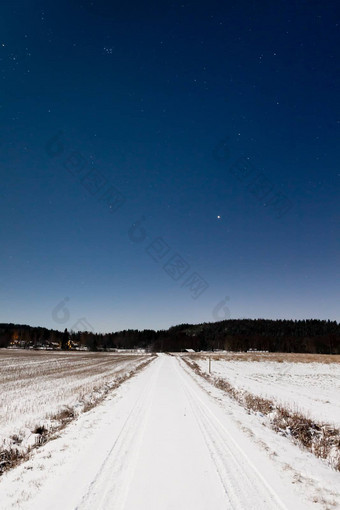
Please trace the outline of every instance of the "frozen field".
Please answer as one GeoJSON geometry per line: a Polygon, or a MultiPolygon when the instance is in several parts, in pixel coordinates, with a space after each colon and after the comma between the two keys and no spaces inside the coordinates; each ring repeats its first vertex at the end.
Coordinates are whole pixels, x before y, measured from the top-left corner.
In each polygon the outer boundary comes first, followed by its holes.
{"type": "MultiPolygon", "coordinates": [[[[256,510],[323,510],[340,508],[340,474],[312,454],[297,447],[285,438],[262,424],[260,420],[188,367],[179,356],[159,354],[150,364],[119,386],[97,405],[86,413],[82,413],[58,434],[57,438],[32,451],[29,459],[0,476],[0,510],[148,510],[152,509],[201,510],[249,509],[256,510]]],[[[65,367],[61,379],[69,379],[66,389],[77,374],[93,388],[110,372],[113,379],[137,364],[146,357],[99,355],[80,355],[78,367],[73,355],[53,355],[61,365],[69,363],[69,369],[76,373],[72,376],[65,367]]],[[[49,361],[43,355],[37,354],[36,362],[49,361]]],[[[56,365],[50,377],[54,381],[59,370],[56,365]]],[[[43,364],[35,367],[37,372],[46,370],[43,364]]],[[[7,368],[18,363],[18,358],[13,362],[7,361],[7,368]]],[[[75,393],[81,396],[80,380],[75,393]]],[[[42,385],[50,378],[46,375],[41,380],[42,385]]]]}
{"type": "Polygon", "coordinates": [[[105,401],[72,423],[59,438],[46,444],[35,453],[31,460],[7,473],[0,479],[0,491],[3,507],[7,510],[20,508],[24,510],[110,510],[131,510],[168,509],[185,510],[228,509],[287,510],[293,508],[307,510],[308,505],[290,482],[280,475],[280,469],[274,469],[270,459],[240,431],[230,414],[234,408],[238,419],[246,413],[231,403],[226,412],[194,381],[186,368],[173,356],[160,355],[147,368],[118,388],[116,397],[105,401]]]}
{"type": "Polygon", "coordinates": [[[49,423],[61,412],[66,409],[74,411],[76,413],[99,398],[123,376],[148,358],[144,355],[104,353],[73,352],[67,353],[46,351],[0,350],[0,449],[5,443],[7,447],[15,436],[21,447],[34,443],[35,439],[34,428],[42,424],[49,423]]]}
{"type": "MultiPolygon", "coordinates": [[[[296,410],[317,421],[327,422],[340,428],[340,356],[329,356],[294,354],[215,354],[211,355],[211,370],[212,376],[225,378],[234,386],[239,389],[244,389],[252,393],[282,404],[292,410],[296,410]]],[[[208,355],[197,354],[190,356],[199,366],[202,371],[209,372],[208,355]]]]}

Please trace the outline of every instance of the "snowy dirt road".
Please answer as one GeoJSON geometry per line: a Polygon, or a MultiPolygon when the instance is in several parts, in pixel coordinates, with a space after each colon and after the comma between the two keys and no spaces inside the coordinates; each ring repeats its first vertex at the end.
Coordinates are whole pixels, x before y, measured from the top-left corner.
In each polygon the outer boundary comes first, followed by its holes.
{"type": "Polygon", "coordinates": [[[255,509],[303,509],[308,508],[291,486],[276,473],[269,458],[231,423],[227,413],[193,379],[176,357],[161,354],[151,365],[119,389],[116,396],[92,410],[70,426],[62,437],[45,445],[30,462],[11,471],[0,482],[1,509],[70,510],[135,510],[154,509],[158,510],[255,509]]]}

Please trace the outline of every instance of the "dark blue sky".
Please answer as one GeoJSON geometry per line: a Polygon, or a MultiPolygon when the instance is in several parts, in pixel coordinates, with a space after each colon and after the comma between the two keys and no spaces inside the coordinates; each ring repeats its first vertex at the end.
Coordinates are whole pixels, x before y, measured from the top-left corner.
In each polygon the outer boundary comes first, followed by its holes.
{"type": "Polygon", "coordinates": [[[1,75],[1,184],[0,321],[43,325],[57,329],[70,328],[83,318],[97,331],[112,331],[127,328],[161,328],[183,322],[200,322],[228,318],[316,318],[340,320],[339,261],[339,7],[336,1],[138,2],[43,1],[2,2],[0,51],[1,75]]]}

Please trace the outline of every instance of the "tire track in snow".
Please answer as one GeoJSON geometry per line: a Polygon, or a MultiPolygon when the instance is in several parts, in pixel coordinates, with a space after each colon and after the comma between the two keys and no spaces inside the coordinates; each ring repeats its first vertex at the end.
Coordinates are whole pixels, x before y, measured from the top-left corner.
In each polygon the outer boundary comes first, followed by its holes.
{"type": "Polygon", "coordinates": [[[133,477],[149,415],[159,371],[162,363],[157,363],[153,376],[147,382],[125,421],[114,443],[105,458],[96,476],[89,487],[88,490],[75,510],[103,510],[109,508],[113,508],[112,503],[113,501],[115,510],[123,509],[125,505],[126,500],[133,477]]]}
{"type": "Polygon", "coordinates": [[[178,363],[176,369],[183,382],[183,387],[203,437],[216,468],[232,509],[241,510],[248,508],[259,510],[271,509],[288,510],[288,508],[275,491],[268,483],[246,454],[237,443],[219,419],[200,397],[198,393],[188,383],[182,372],[186,373],[178,363]]]}
{"type": "MultiPolygon", "coordinates": [[[[162,355],[155,363],[138,397],[134,403],[118,434],[91,483],[84,494],[79,504],[75,506],[75,510],[105,510],[109,509],[122,510],[126,508],[146,508],[146,503],[152,501],[152,496],[149,491],[143,492],[143,485],[155,470],[161,469],[158,457],[147,456],[144,443],[147,437],[152,440],[151,418],[155,420],[160,402],[166,402],[169,396],[176,413],[186,402],[191,411],[193,428],[196,424],[198,433],[192,441],[188,439],[188,451],[194,453],[190,448],[201,448],[201,458],[209,459],[206,469],[216,473],[216,483],[215,490],[220,486],[225,498],[225,508],[232,510],[243,510],[247,508],[254,510],[287,510],[291,507],[283,502],[279,495],[257,467],[228,429],[221,414],[221,420],[214,409],[214,403],[205,398],[202,390],[181,365],[177,359],[162,355]],[[140,500],[135,496],[136,480],[138,483],[140,500]],[[170,381],[170,387],[166,386],[165,381],[170,381]],[[176,402],[176,394],[178,401],[178,408],[176,402]]],[[[158,439],[164,435],[170,442],[174,439],[168,433],[171,428],[175,414],[170,415],[165,429],[160,432],[158,439]]],[[[175,495],[177,490],[180,497],[180,490],[175,483],[172,487],[175,495]]],[[[166,475],[175,482],[176,478],[168,471],[166,475]]],[[[182,453],[178,451],[178,462],[181,463],[182,453]]],[[[164,499],[166,494],[162,485],[164,499]]],[[[299,509],[304,509],[304,504],[299,509]]]]}

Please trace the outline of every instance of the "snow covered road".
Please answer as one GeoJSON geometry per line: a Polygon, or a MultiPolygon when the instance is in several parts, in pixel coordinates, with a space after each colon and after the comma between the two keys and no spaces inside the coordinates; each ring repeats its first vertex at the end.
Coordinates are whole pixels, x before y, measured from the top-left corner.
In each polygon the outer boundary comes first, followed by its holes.
{"type": "Polygon", "coordinates": [[[0,482],[1,510],[16,508],[40,510],[135,510],[154,509],[158,510],[255,509],[303,509],[307,508],[291,485],[276,473],[270,460],[255,444],[232,423],[225,409],[198,385],[176,357],[160,354],[146,369],[119,388],[116,395],[81,417],[68,428],[63,436],[40,449],[32,460],[8,473],[0,482]]]}

